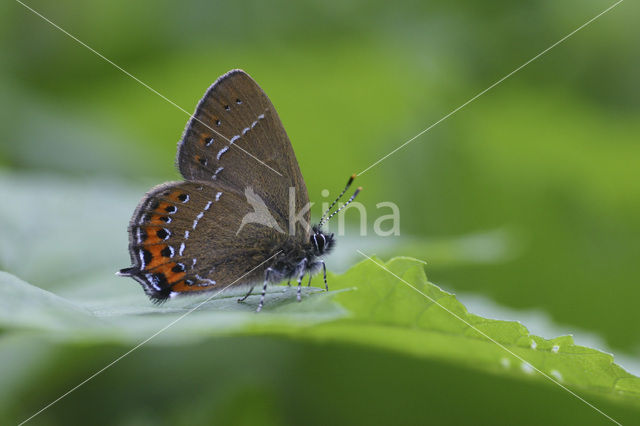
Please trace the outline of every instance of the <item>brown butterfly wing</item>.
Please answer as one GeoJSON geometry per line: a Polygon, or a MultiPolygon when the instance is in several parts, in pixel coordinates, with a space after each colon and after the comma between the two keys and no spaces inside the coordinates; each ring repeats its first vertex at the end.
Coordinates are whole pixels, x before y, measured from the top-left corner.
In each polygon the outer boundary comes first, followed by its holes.
{"type": "Polygon", "coordinates": [[[177,293],[192,293],[220,289],[230,285],[253,283],[262,279],[269,262],[251,271],[251,270],[273,256],[284,243],[285,235],[269,227],[256,224],[246,224],[239,233],[243,216],[253,211],[244,194],[221,182],[189,182],[164,183],[150,190],[139,204],[130,223],[130,255],[133,266],[121,271],[121,275],[131,276],[141,283],[146,293],[155,301],[162,301],[177,293]]]}
{"type": "MultiPolygon", "coordinates": [[[[256,194],[263,199],[282,228],[288,232],[289,214],[289,188],[295,188],[296,214],[309,203],[307,190],[288,136],[273,105],[265,93],[251,77],[241,70],[232,70],[218,79],[210,88],[198,105],[194,115],[187,125],[178,148],[177,163],[180,172],[186,179],[219,182],[243,192],[248,187],[252,187],[256,194]]],[[[302,217],[308,223],[311,217],[308,210],[302,217]]],[[[308,230],[301,229],[302,237],[306,240],[308,230]]]]}

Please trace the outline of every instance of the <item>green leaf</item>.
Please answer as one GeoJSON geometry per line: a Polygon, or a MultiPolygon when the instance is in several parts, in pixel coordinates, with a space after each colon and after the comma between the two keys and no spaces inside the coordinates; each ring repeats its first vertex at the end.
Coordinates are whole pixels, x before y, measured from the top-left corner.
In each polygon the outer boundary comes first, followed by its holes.
{"type": "Polygon", "coordinates": [[[90,311],[82,308],[52,293],[31,285],[10,274],[0,271],[0,287],[1,291],[0,302],[0,327],[7,329],[35,329],[64,332],[68,330],[76,330],[78,326],[91,325],[96,326],[99,322],[90,311]]]}
{"type": "Polygon", "coordinates": [[[548,340],[531,335],[521,323],[486,319],[472,314],[451,294],[428,282],[424,270],[424,261],[399,256],[385,264],[380,259],[364,260],[343,275],[330,277],[331,291],[327,293],[315,288],[304,288],[302,304],[295,301],[295,287],[275,286],[269,290],[264,311],[260,315],[254,312],[259,296],[251,296],[246,303],[236,303],[236,294],[223,293],[210,300],[211,295],[173,300],[159,307],[149,304],[135,286],[123,294],[118,286],[105,281],[117,278],[109,276],[98,281],[84,293],[70,293],[72,302],[28,284],[6,273],[0,274],[0,325],[6,329],[40,330],[57,340],[119,342],[134,344],[173,324],[147,344],[182,344],[220,336],[243,335],[276,335],[292,337],[296,339],[368,346],[523,380],[537,379],[547,382],[535,369],[539,370],[566,386],[628,402],[633,406],[640,406],[640,380],[614,363],[612,355],[574,344],[570,335],[548,340]]]}
{"type": "Polygon", "coordinates": [[[499,374],[522,378],[535,377],[545,380],[532,366],[566,386],[625,399],[640,407],[640,379],[614,363],[613,356],[591,348],[575,345],[571,336],[563,336],[552,339],[546,339],[530,334],[524,325],[516,322],[487,319],[471,314],[453,295],[428,282],[424,270],[423,262],[408,258],[394,258],[386,264],[376,258],[358,264],[345,274],[332,281],[334,289],[357,285],[358,290],[339,294],[334,299],[351,313],[348,319],[318,327],[324,338],[342,339],[443,361],[499,374]],[[428,297],[422,295],[402,281],[406,281],[428,297]]]}

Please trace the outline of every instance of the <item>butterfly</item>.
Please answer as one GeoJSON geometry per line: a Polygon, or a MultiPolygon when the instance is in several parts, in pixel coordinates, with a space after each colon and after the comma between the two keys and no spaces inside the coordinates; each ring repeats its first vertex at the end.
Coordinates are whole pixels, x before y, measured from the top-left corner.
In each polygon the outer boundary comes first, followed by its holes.
{"type": "Polygon", "coordinates": [[[172,297],[223,289],[232,286],[245,286],[250,289],[240,301],[246,300],[258,283],[262,282],[262,291],[257,311],[262,309],[268,284],[289,280],[297,280],[297,301],[301,300],[301,284],[305,274],[311,276],[322,268],[327,291],[326,266],[322,257],[335,248],[335,234],[323,232],[322,226],[354,199],[361,189],[357,189],[349,200],[331,214],[331,210],[348,189],[356,176],[351,176],[346,186],[316,225],[310,226],[309,196],[293,148],[273,104],[254,80],[242,70],[232,70],[219,78],[207,91],[187,124],[178,146],[176,165],[185,180],[165,183],[152,188],[141,200],[134,212],[129,225],[129,250],[132,266],[119,270],[118,275],[134,278],[153,302],[160,303],[172,297]]]}

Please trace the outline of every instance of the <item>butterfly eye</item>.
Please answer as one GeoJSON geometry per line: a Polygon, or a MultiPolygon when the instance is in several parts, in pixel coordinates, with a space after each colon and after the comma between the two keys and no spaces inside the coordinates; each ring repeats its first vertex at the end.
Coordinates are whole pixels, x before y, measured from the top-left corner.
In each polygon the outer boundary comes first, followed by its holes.
{"type": "Polygon", "coordinates": [[[310,239],[310,241],[313,245],[318,253],[322,253],[324,251],[326,240],[325,241],[325,236],[321,233],[317,233],[313,235],[312,235],[310,239]]]}

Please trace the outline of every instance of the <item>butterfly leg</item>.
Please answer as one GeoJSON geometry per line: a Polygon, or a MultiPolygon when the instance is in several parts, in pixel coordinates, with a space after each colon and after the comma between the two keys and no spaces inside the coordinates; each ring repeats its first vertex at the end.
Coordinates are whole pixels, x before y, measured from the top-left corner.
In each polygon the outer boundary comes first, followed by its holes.
{"type": "Polygon", "coordinates": [[[272,268],[268,268],[265,272],[265,279],[263,285],[263,287],[260,299],[256,312],[260,312],[264,304],[265,294],[266,296],[267,287],[269,280],[270,273],[273,271],[272,268]]]}
{"type": "MultiPolygon", "coordinates": [[[[326,291],[328,291],[327,277],[327,273],[326,266],[324,260],[321,259],[317,261],[313,263],[312,263],[309,269],[313,270],[316,266],[321,265],[322,265],[323,271],[323,275],[325,286],[326,291]]],[[[310,286],[311,282],[311,274],[309,277],[309,281],[308,286],[310,286]]]]}
{"type": "Polygon", "coordinates": [[[321,259],[320,262],[322,263],[323,271],[323,275],[325,286],[326,291],[328,291],[327,274],[326,265],[324,261],[324,260],[321,259]]]}
{"type": "Polygon", "coordinates": [[[297,301],[300,302],[301,300],[301,296],[302,280],[304,276],[307,271],[307,262],[308,262],[306,258],[305,258],[298,264],[298,268],[300,271],[297,281],[298,285],[297,290],[297,301]]]}
{"type": "Polygon", "coordinates": [[[251,287],[245,296],[241,298],[237,299],[237,302],[242,302],[248,298],[251,294],[255,286],[251,286],[251,287]]]}

